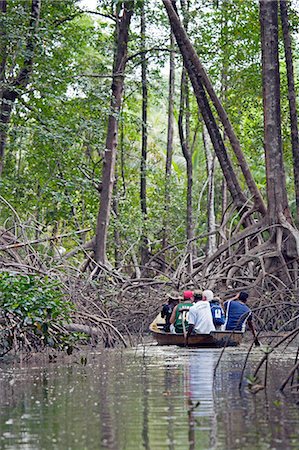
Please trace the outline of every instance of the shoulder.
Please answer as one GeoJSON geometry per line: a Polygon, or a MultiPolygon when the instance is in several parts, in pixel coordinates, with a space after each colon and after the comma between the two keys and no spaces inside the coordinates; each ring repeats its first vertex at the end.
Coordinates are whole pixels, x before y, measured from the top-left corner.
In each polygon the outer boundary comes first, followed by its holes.
{"type": "Polygon", "coordinates": [[[211,309],[210,307],[210,303],[207,301],[201,301],[197,302],[194,306],[194,309],[198,310],[211,309]]]}

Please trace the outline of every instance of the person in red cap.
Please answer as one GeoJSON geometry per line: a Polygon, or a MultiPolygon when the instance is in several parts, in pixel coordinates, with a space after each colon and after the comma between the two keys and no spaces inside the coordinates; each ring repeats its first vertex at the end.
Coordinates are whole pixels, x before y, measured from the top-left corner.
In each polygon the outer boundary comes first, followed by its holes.
{"type": "Polygon", "coordinates": [[[194,291],[189,290],[187,290],[183,292],[183,296],[184,300],[188,300],[192,299],[193,300],[194,293],[192,292],[194,291]]]}
{"type": "MultiPolygon", "coordinates": [[[[170,322],[174,327],[175,333],[183,333],[184,329],[183,324],[184,317],[183,319],[183,312],[190,309],[190,308],[193,304],[193,291],[189,290],[187,290],[183,292],[183,298],[182,302],[177,305],[173,310],[170,318],[170,322]]],[[[188,327],[188,322],[189,321],[185,320],[185,328],[187,331],[188,327]]]]}

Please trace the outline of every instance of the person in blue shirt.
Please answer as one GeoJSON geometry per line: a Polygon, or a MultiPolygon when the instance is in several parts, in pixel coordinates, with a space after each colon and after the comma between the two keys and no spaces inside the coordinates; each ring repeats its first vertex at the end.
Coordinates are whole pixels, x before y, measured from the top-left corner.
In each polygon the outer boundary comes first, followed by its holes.
{"type": "Polygon", "coordinates": [[[225,315],[222,307],[218,298],[214,297],[209,301],[213,319],[214,326],[218,331],[225,322],[225,315]]]}
{"type": "Polygon", "coordinates": [[[248,293],[243,291],[242,291],[230,300],[224,302],[224,310],[226,314],[226,319],[224,327],[225,330],[234,331],[245,331],[246,325],[247,324],[253,335],[255,340],[255,345],[260,345],[256,335],[256,333],[253,322],[251,309],[247,305],[248,293]]]}

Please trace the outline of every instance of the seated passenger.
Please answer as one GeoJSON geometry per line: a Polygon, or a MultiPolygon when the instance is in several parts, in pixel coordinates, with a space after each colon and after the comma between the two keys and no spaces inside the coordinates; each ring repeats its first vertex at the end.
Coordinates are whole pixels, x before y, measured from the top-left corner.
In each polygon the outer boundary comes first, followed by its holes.
{"type": "MultiPolygon", "coordinates": [[[[170,318],[170,324],[172,324],[171,331],[177,333],[183,333],[184,329],[183,326],[183,322],[184,312],[189,310],[193,304],[193,291],[188,290],[183,292],[183,299],[181,303],[180,303],[174,308],[170,318]]],[[[185,316],[185,317],[184,323],[186,331],[188,328],[188,319],[186,314],[185,316]]]]}
{"type": "Polygon", "coordinates": [[[248,319],[249,321],[252,314],[250,308],[246,304],[248,296],[248,292],[241,292],[231,299],[224,302],[224,307],[226,314],[225,330],[245,331],[246,323],[248,319]]]}
{"type": "Polygon", "coordinates": [[[213,299],[213,292],[210,290],[206,290],[202,292],[202,294],[198,291],[194,291],[194,305],[190,308],[188,320],[189,324],[187,336],[187,344],[188,342],[188,338],[193,331],[197,334],[208,334],[212,331],[215,331],[215,327],[213,321],[212,314],[210,306],[209,301],[213,299]]]}
{"type": "Polygon", "coordinates": [[[248,326],[252,333],[254,337],[255,346],[260,344],[257,338],[252,318],[252,314],[251,310],[247,305],[248,293],[243,291],[242,291],[230,300],[224,302],[224,308],[226,315],[226,319],[224,329],[234,331],[245,331],[246,323],[248,323],[248,326]]]}
{"type": "Polygon", "coordinates": [[[218,298],[214,297],[213,299],[209,301],[213,319],[214,326],[218,331],[225,322],[225,315],[222,307],[218,298]]]}
{"type": "Polygon", "coordinates": [[[172,312],[175,307],[179,302],[179,298],[178,298],[174,296],[170,295],[167,303],[162,305],[161,316],[163,318],[165,318],[165,325],[163,326],[163,330],[166,332],[170,332],[170,319],[172,312]]]}

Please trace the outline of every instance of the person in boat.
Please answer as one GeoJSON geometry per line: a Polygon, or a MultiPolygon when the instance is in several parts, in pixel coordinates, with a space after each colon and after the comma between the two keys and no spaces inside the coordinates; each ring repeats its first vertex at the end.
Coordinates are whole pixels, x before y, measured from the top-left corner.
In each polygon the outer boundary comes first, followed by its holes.
{"type": "Polygon", "coordinates": [[[212,314],[209,302],[214,296],[212,290],[203,290],[202,294],[198,291],[194,291],[194,305],[190,308],[188,317],[189,325],[187,335],[187,346],[188,344],[188,338],[193,332],[197,334],[208,334],[212,331],[215,331],[212,314]]]}
{"type": "Polygon", "coordinates": [[[216,297],[209,301],[213,319],[213,322],[216,329],[217,330],[221,329],[221,326],[224,325],[225,321],[225,314],[223,309],[220,303],[220,299],[216,297]]]}
{"type": "Polygon", "coordinates": [[[257,338],[256,332],[253,321],[251,309],[248,307],[247,302],[249,295],[246,291],[242,291],[231,299],[224,302],[224,310],[226,315],[226,319],[224,329],[230,331],[242,331],[244,332],[246,328],[246,324],[248,324],[248,327],[251,331],[254,337],[255,345],[260,345],[260,344],[257,338]]]}
{"type": "Polygon", "coordinates": [[[188,321],[187,314],[184,314],[184,312],[188,312],[193,304],[193,291],[189,290],[187,290],[183,292],[183,301],[176,306],[175,307],[172,312],[170,319],[170,324],[172,324],[171,331],[177,333],[183,333],[184,329],[183,324],[183,319],[186,331],[188,328],[188,321]]]}
{"type": "Polygon", "coordinates": [[[161,317],[165,319],[165,324],[162,329],[166,332],[170,332],[170,324],[171,326],[170,320],[173,309],[178,305],[179,301],[179,297],[175,295],[169,293],[169,297],[168,302],[162,305],[161,316],[161,317]]]}

